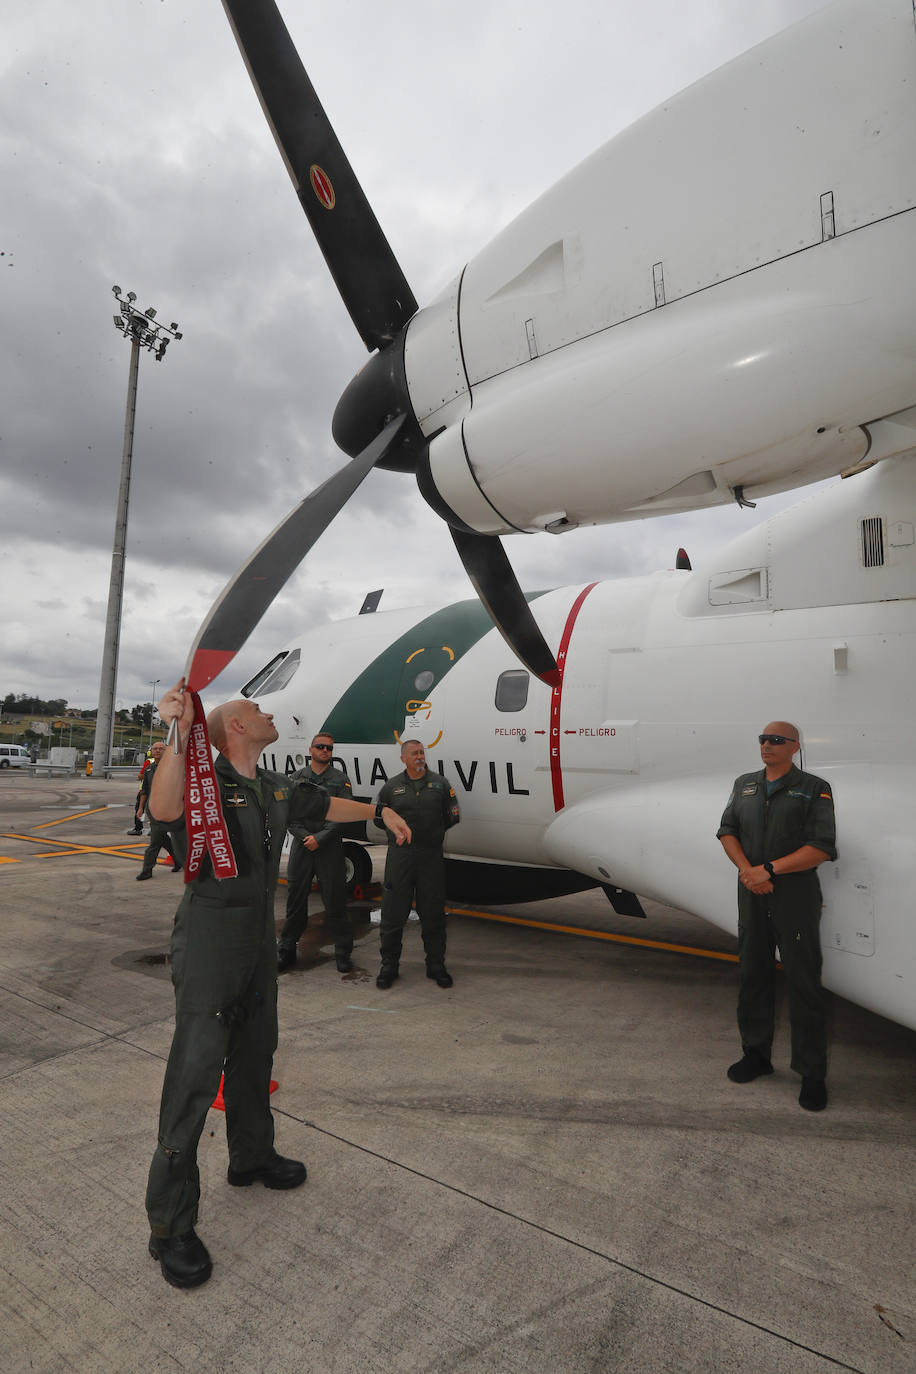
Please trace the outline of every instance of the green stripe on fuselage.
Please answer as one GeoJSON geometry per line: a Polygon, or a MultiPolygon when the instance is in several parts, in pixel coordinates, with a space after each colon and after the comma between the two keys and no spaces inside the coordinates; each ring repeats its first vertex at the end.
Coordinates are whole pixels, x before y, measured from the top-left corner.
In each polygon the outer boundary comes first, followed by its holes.
{"type": "MultiPolygon", "coordinates": [[[[420,621],[376,657],[359,675],[336,703],[323,725],[338,741],[356,744],[392,743],[404,725],[407,702],[420,696],[427,696],[469,649],[495,627],[480,601],[472,599],[447,606],[420,621]],[[420,690],[414,686],[419,673],[433,673],[432,681],[420,690]]],[[[529,602],[545,593],[526,593],[529,602]]]]}

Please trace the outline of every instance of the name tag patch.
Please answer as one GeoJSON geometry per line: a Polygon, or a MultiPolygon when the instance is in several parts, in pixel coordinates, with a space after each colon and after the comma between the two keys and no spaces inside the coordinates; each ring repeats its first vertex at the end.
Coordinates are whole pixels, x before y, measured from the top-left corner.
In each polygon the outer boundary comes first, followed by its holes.
{"type": "Polygon", "coordinates": [[[756,794],[758,790],[758,784],[754,782],[743,787],[741,796],[752,796],[756,794]]]}

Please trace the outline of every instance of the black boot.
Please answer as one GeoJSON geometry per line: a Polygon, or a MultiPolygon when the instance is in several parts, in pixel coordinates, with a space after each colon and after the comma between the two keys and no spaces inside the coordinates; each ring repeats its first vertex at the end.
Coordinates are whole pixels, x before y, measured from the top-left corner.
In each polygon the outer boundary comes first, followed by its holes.
{"type": "Polygon", "coordinates": [[[745,1049],[742,1059],[730,1065],[727,1071],[727,1077],[735,1083],[744,1084],[752,1081],[760,1076],[773,1074],[773,1067],[771,1061],[753,1049],[745,1049]]]}
{"type": "Polygon", "coordinates": [[[449,988],[453,986],[453,979],[446,969],[444,965],[428,967],[426,973],[427,978],[436,981],[437,985],[442,988],[449,988]]]}
{"type": "Polygon", "coordinates": [[[208,1251],[192,1228],[181,1236],[167,1237],[157,1237],[151,1234],[148,1248],[151,1256],[159,1261],[163,1276],[169,1284],[178,1288],[191,1288],[203,1284],[211,1276],[212,1264],[208,1251]]]}
{"type": "Polygon", "coordinates": [[[282,973],[296,964],[297,958],[297,949],[296,944],[280,942],[277,948],[277,963],[278,973],[282,973]]]}
{"type": "Polygon", "coordinates": [[[307,1173],[306,1167],[302,1162],[275,1155],[264,1164],[251,1170],[237,1170],[229,1167],[227,1177],[230,1184],[237,1187],[249,1186],[259,1180],[269,1189],[286,1190],[301,1186],[306,1181],[307,1173]]]}
{"type": "Polygon", "coordinates": [[[800,1093],[798,1099],[800,1106],[809,1111],[819,1111],[825,1109],[827,1105],[827,1092],[825,1080],[803,1076],[800,1093]]]}
{"type": "Polygon", "coordinates": [[[383,962],[376,980],[376,986],[380,989],[386,990],[390,988],[399,975],[399,968],[398,964],[394,963],[383,962]]]}

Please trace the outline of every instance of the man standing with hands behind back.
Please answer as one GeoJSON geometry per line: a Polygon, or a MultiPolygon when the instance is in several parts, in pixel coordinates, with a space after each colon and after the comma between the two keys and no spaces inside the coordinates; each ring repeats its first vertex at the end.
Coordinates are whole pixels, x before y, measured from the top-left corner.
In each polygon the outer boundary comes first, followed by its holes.
{"type": "Polygon", "coordinates": [[[775,1012],[775,951],[778,944],[789,994],[793,1070],[802,1076],[799,1104],[810,1111],[826,1108],[826,1009],[820,974],[822,962],[819,927],[822,900],[816,869],[824,860],[837,858],[832,790],[825,780],[801,771],[792,761],[801,744],[796,726],[779,720],[768,724],[759,739],[763,769],[737,778],[716,835],[738,870],[738,944],[740,979],[738,1022],[744,1056],[727,1070],[730,1081],[743,1084],[773,1072],[771,1053],[775,1012]]]}
{"type": "Polygon", "coordinates": [[[387,822],[388,844],[381,912],[380,948],[381,965],[376,984],[381,989],[389,989],[398,977],[404,927],[415,898],[425,952],[427,977],[445,989],[454,983],[445,966],[446,934],[443,844],[445,832],[461,819],[454,791],[442,774],[428,771],[423,743],[414,739],[402,743],[400,754],[406,770],[387,781],[377,796],[377,808],[389,807],[409,824],[412,839],[402,848],[387,822]]]}
{"type": "MultiPolygon", "coordinates": [[[[309,896],[314,876],[319,881],[329,930],[334,940],[336,965],[340,973],[352,971],[353,932],[347,909],[345,862],[341,827],[328,819],[313,823],[290,825],[292,844],[289,857],[286,918],[278,943],[278,972],[283,972],[296,963],[296,947],[307,926],[309,896]]],[[[292,776],[293,782],[311,782],[333,797],[352,798],[351,785],[345,773],[331,763],[335,740],[327,731],[319,731],[310,744],[310,763],[292,776]]]]}

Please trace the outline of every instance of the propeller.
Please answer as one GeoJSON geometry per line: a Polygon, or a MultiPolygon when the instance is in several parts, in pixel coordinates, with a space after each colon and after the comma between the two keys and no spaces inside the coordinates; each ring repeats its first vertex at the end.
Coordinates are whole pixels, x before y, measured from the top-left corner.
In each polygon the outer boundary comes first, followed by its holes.
{"type": "MultiPolygon", "coordinates": [[[[414,296],[309,79],[274,0],[223,0],[223,4],[268,122],[304,210],[346,308],[372,357],[345,390],[334,414],[333,434],[352,461],[312,493],[266,540],[226,588],[201,629],[192,654],[197,673],[210,682],[235,653],[296,566],[374,465],[420,474],[429,448],[411,405],[404,360],[405,329],[418,308],[414,296]]],[[[554,686],[560,679],[556,661],[537,625],[498,538],[471,531],[438,502],[463,563],[487,611],[511,648],[530,671],[554,686]]]]}
{"type": "Polygon", "coordinates": [[[202,625],[192,646],[185,674],[189,690],[199,692],[218,676],[239,650],[295,569],[393,442],[405,419],[398,415],[362,453],[316,488],[273,530],[226,585],[202,625]]]}

